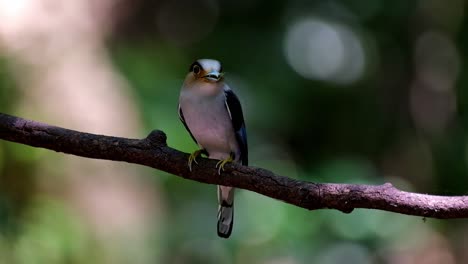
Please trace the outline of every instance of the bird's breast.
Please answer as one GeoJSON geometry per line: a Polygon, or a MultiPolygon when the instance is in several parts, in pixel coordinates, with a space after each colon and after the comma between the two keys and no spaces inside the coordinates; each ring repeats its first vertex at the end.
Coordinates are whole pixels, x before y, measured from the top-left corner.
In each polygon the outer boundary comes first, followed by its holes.
{"type": "Polygon", "coordinates": [[[206,97],[199,97],[188,94],[181,94],[180,103],[183,113],[185,121],[188,127],[200,146],[208,151],[211,158],[222,159],[227,157],[231,151],[237,152],[238,147],[230,118],[224,103],[224,94],[214,97],[204,98],[206,97]]]}

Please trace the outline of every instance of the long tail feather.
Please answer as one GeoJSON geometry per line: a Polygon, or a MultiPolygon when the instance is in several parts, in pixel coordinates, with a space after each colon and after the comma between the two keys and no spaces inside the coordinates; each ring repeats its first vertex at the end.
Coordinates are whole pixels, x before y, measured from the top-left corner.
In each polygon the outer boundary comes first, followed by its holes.
{"type": "Polygon", "coordinates": [[[218,219],[217,228],[218,236],[225,238],[229,238],[232,231],[234,219],[234,202],[233,204],[234,196],[234,188],[222,186],[218,186],[218,200],[219,204],[218,213],[218,219]]]}

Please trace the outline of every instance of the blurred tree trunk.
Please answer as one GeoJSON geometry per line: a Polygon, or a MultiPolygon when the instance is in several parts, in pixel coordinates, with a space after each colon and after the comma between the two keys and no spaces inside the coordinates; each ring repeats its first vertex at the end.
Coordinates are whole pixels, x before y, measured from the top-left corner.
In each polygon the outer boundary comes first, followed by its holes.
{"type": "MultiPolygon", "coordinates": [[[[104,43],[117,15],[113,7],[119,0],[88,1],[32,0],[30,1],[0,1],[0,45],[14,62],[13,71],[22,95],[21,101],[15,112],[36,119],[90,132],[128,136],[137,136],[141,123],[133,97],[127,83],[112,68],[104,43]]],[[[109,259],[109,263],[116,263],[114,258],[138,259],[144,257],[129,254],[124,245],[112,245],[112,241],[125,241],[138,247],[145,246],[150,221],[156,223],[158,219],[151,219],[160,206],[154,206],[158,193],[140,177],[134,177],[138,172],[135,167],[114,162],[83,159],[51,153],[42,155],[39,169],[35,173],[39,176],[47,173],[48,177],[37,177],[39,188],[65,200],[83,215],[95,232],[97,238],[104,242],[113,257],[109,259]],[[50,174],[58,176],[50,178],[50,174]]]]}

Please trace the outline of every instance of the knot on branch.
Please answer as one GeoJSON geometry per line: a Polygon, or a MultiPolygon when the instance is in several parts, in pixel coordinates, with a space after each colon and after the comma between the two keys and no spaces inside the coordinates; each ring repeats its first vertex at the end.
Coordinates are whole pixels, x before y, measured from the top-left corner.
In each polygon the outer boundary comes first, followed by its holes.
{"type": "Polygon", "coordinates": [[[340,211],[343,213],[348,214],[352,212],[353,212],[354,208],[350,207],[345,207],[341,208],[336,209],[340,211]]]}
{"type": "Polygon", "coordinates": [[[153,130],[146,138],[148,141],[149,139],[150,144],[158,146],[167,146],[167,141],[166,143],[167,138],[166,134],[162,131],[158,130],[153,130]]]}

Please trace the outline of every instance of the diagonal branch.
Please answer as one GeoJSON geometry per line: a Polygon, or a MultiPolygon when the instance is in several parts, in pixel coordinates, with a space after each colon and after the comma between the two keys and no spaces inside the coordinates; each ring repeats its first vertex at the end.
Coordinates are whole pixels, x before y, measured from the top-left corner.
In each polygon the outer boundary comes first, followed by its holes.
{"type": "Polygon", "coordinates": [[[348,213],[357,208],[377,209],[404,214],[426,217],[441,218],[468,218],[468,196],[440,196],[420,194],[400,191],[388,183],[383,185],[326,184],[301,181],[277,175],[270,171],[263,169],[232,164],[225,167],[226,171],[219,176],[215,167],[216,160],[200,159],[199,164],[190,172],[187,166],[188,155],[167,146],[166,141],[166,136],[163,132],[156,130],[152,132],[145,139],[131,139],[98,135],[80,132],[53,126],[0,113],[0,139],[89,158],[122,161],[149,166],[187,179],[210,184],[218,184],[236,187],[252,191],[310,210],[326,208],[335,209],[348,213]]]}

